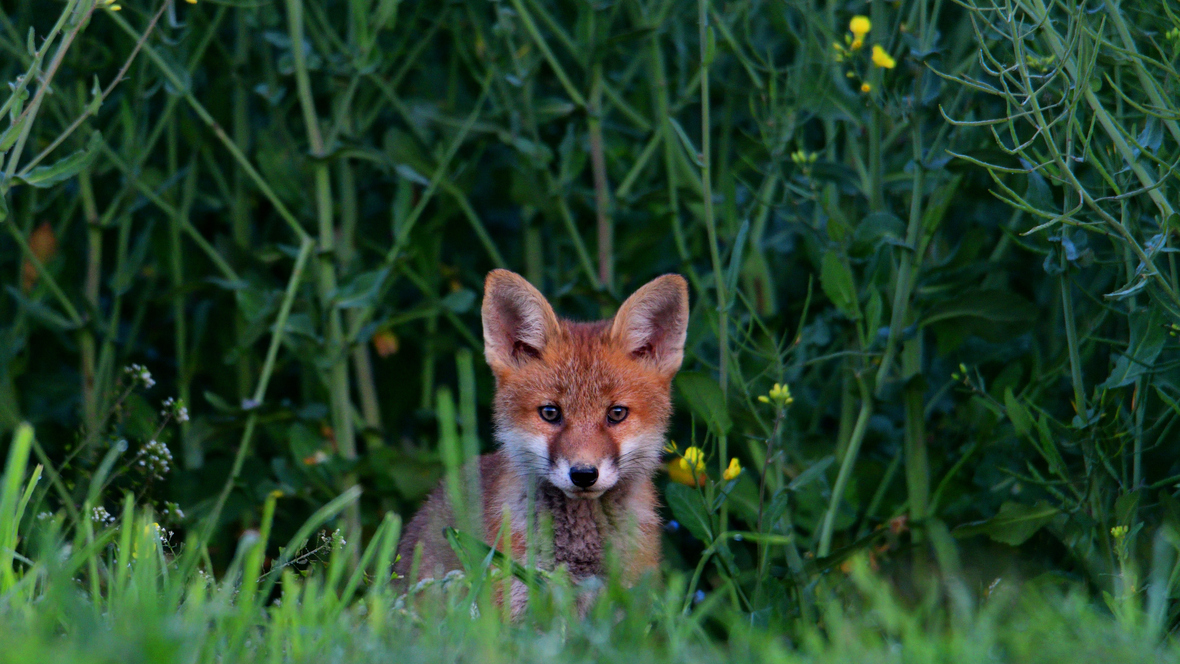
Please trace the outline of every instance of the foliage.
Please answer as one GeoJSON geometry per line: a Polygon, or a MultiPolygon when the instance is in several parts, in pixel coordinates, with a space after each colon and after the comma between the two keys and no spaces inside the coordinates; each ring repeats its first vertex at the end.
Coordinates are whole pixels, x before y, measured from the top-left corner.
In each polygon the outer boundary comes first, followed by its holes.
{"type": "Polygon", "coordinates": [[[625,652],[678,661],[727,657],[885,659],[895,644],[916,658],[999,656],[1029,662],[1118,651],[1120,660],[1167,656],[1159,638],[1180,622],[1180,457],[1170,443],[1180,411],[1175,334],[1180,328],[1180,288],[1174,252],[1180,10],[1174,0],[1089,4],[1068,0],[735,1],[329,0],[159,2],[155,0],[0,2],[0,75],[10,84],[0,142],[0,350],[0,440],[13,439],[0,510],[0,636],[27,634],[25,655],[112,659],[127,648],[183,648],[203,659],[322,656],[431,658],[492,651],[527,661],[558,650],[603,659],[625,652]],[[574,621],[569,586],[549,576],[527,627],[499,623],[492,600],[494,557],[443,587],[400,598],[385,580],[400,513],[408,515],[441,477],[461,499],[464,459],[489,448],[491,377],[479,361],[478,292],[491,267],[517,268],[570,317],[607,317],[630,290],[662,271],[688,277],[694,306],[664,484],[667,583],[623,592],[610,578],[594,619],[574,621]],[[1044,636],[1066,628],[1076,639],[1054,651],[1044,636]],[[30,454],[45,482],[25,478],[30,454]],[[160,527],[175,551],[155,547],[160,527]]]}

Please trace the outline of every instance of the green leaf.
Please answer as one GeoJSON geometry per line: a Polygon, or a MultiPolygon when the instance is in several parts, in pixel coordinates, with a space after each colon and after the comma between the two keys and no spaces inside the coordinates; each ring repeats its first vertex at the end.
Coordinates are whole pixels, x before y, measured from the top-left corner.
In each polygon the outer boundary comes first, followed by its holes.
{"type": "Polygon", "coordinates": [[[721,389],[716,379],[699,372],[681,372],[675,379],[677,391],[688,403],[692,411],[705,420],[712,431],[718,435],[724,435],[731,429],[732,424],[721,389]]]}
{"type": "Polygon", "coordinates": [[[80,327],[48,305],[26,298],[21,291],[9,285],[6,289],[28,315],[49,329],[61,332],[74,330],[80,327]]]}
{"type": "Polygon", "coordinates": [[[18,122],[12,124],[0,134],[0,154],[11,148],[19,137],[22,128],[29,118],[25,116],[20,118],[18,122]]]}
{"type": "Polygon", "coordinates": [[[678,483],[670,482],[666,489],[666,497],[668,505],[677,521],[699,540],[707,544],[712,543],[714,538],[712,532],[711,522],[700,493],[696,490],[678,483]]]}
{"type": "Polygon", "coordinates": [[[697,149],[683,128],[675,119],[669,116],[669,120],[680,140],[682,145],[692,161],[699,167],[703,167],[702,155],[697,149]]]}
{"type": "Polygon", "coordinates": [[[151,220],[139,234],[132,249],[120,265],[110,280],[110,287],[115,293],[123,294],[129,291],[136,276],[140,274],[148,255],[155,222],[151,220]]]}
{"type": "Polygon", "coordinates": [[[906,223],[895,215],[885,212],[873,212],[864,217],[856,227],[854,233],[854,249],[858,255],[867,255],[886,241],[899,246],[905,246],[906,223]]]}
{"type": "Polygon", "coordinates": [[[242,410],[235,407],[213,392],[207,390],[202,393],[207,402],[217,410],[224,413],[238,413],[242,410]]]}
{"type": "Polygon", "coordinates": [[[1139,309],[1130,314],[1130,343],[1126,352],[1118,356],[1110,376],[1098,388],[1103,389],[1111,389],[1125,386],[1134,383],[1138,378],[1152,369],[1163,348],[1166,338],[1162,307],[1151,307],[1147,309],[1139,309]]]}
{"type": "Polygon", "coordinates": [[[71,178],[92,163],[97,156],[102,141],[101,132],[95,131],[91,136],[86,148],[76,152],[50,165],[36,167],[26,175],[17,177],[17,179],[29,185],[39,188],[48,188],[71,178]]]}
{"type": "Polygon", "coordinates": [[[336,301],[336,306],[341,309],[362,308],[374,303],[380,295],[380,288],[389,272],[389,267],[381,269],[359,273],[346,283],[338,288],[332,299],[336,301]]]}
{"type": "Polygon", "coordinates": [[[821,267],[821,285],[825,293],[837,308],[847,317],[852,320],[859,320],[861,316],[854,279],[850,267],[833,251],[827,251],[823,257],[821,267]]]}
{"type": "Polygon", "coordinates": [[[920,325],[924,327],[936,322],[961,317],[972,317],[981,318],[994,322],[1021,322],[1035,319],[1038,313],[1037,308],[1026,299],[1009,291],[999,290],[977,290],[964,293],[935,305],[928,310],[920,325]]]}
{"type": "Polygon", "coordinates": [[[836,460],[834,455],[829,455],[814,463],[796,477],[788,484],[787,489],[791,491],[796,491],[800,490],[822,475],[836,460]]]}
{"type": "Polygon", "coordinates": [[[476,299],[476,294],[471,289],[463,289],[447,294],[439,303],[441,307],[456,314],[463,314],[470,310],[476,299]]]}
{"type": "Polygon", "coordinates": [[[882,298],[878,289],[873,288],[870,293],[869,299],[865,313],[866,317],[864,329],[865,337],[862,341],[864,348],[871,348],[881,325],[884,304],[882,298]]]}
{"type": "Polygon", "coordinates": [[[954,536],[962,538],[986,533],[993,540],[1013,546],[1018,546],[1028,540],[1038,531],[1052,520],[1060,512],[1056,507],[1043,503],[1033,506],[1012,502],[1004,502],[996,516],[988,520],[964,524],[954,530],[954,536]]]}
{"type": "Polygon", "coordinates": [[[1032,430],[1033,422],[1028,410],[1014,395],[1012,390],[1009,386],[1004,392],[1005,407],[1009,418],[1012,422],[1017,432],[1021,435],[1026,435],[1032,430]]]}
{"type": "Polygon", "coordinates": [[[737,280],[742,263],[743,251],[748,240],[747,239],[749,228],[749,220],[748,218],[743,221],[732,247],[729,266],[727,271],[726,284],[727,293],[735,293],[737,284],[737,280]]]}
{"type": "Polygon", "coordinates": [[[373,14],[373,20],[371,26],[374,32],[393,28],[396,23],[396,19],[400,0],[379,0],[373,14]]]}
{"type": "Polygon", "coordinates": [[[1052,435],[1049,425],[1049,419],[1047,415],[1042,415],[1037,422],[1037,426],[1039,441],[1038,449],[1049,465],[1051,471],[1052,471],[1060,477],[1065,478],[1065,465],[1052,435]]]}

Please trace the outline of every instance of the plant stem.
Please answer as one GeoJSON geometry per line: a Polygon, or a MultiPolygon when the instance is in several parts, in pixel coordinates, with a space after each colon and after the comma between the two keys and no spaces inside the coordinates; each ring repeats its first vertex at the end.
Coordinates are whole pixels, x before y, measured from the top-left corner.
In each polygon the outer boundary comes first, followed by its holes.
{"type": "Polygon", "coordinates": [[[250,447],[253,432],[257,424],[257,409],[262,405],[274,368],[279,348],[285,335],[287,323],[307,261],[314,247],[314,242],[309,238],[305,238],[302,243],[286,288],[275,322],[271,339],[258,381],[251,400],[254,406],[248,418],[236,452],[233,465],[212,510],[207,518],[198,540],[202,545],[206,545],[216,527],[222,510],[240,474],[250,447]]]}
{"type": "MultiPolygon", "coordinates": [[[[922,360],[922,331],[918,330],[914,337],[906,342],[902,355],[903,373],[905,384],[903,399],[905,414],[905,472],[911,519],[920,524],[927,516],[929,502],[930,482],[925,433],[924,393],[925,383],[920,379],[922,360]]],[[[915,542],[919,539],[920,532],[914,531],[915,542]]]]}
{"type": "Polygon", "coordinates": [[[836,515],[866,432],[873,406],[870,393],[861,373],[855,374],[862,401],[856,424],[847,450],[842,459],[836,482],[833,488],[829,506],[821,527],[817,557],[821,558],[827,556],[831,549],[831,541],[836,515]]]}
{"type": "Polygon", "coordinates": [[[597,222],[598,256],[598,280],[608,292],[613,292],[614,276],[613,233],[613,224],[610,213],[610,196],[605,163],[601,112],[602,78],[601,64],[597,63],[592,67],[592,85],[588,112],[589,144],[594,186],[597,222]]]}
{"type": "MultiPolygon", "coordinates": [[[[181,200],[177,202],[169,227],[169,264],[172,287],[172,310],[174,322],[174,351],[176,355],[178,396],[184,404],[191,404],[187,350],[188,336],[184,292],[184,267],[181,240],[184,223],[196,192],[197,168],[195,157],[190,163],[181,200]]],[[[203,451],[191,435],[190,425],[187,421],[180,423],[183,460],[186,469],[197,469],[203,466],[203,451]]],[[[178,135],[176,118],[171,117],[167,134],[167,156],[169,172],[176,173],[178,168],[178,135]]]]}
{"type": "Polygon", "coordinates": [[[913,137],[913,185],[910,210],[906,235],[906,246],[901,249],[902,253],[895,284],[889,328],[885,351],[876,377],[875,394],[879,399],[895,359],[903,330],[908,319],[912,285],[914,280],[915,263],[919,261],[918,251],[922,226],[922,210],[921,206],[924,187],[923,140],[921,121],[916,116],[911,122],[913,137]]]}
{"type": "MultiPolygon", "coordinates": [[[[249,61],[251,37],[246,21],[246,11],[240,8],[236,13],[235,46],[233,66],[237,73],[232,96],[232,120],[233,142],[243,154],[248,153],[250,140],[249,99],[243,72],[249,61]]],[[[232,172],[233,200],[230,210],[233,239],[239,250],[246,251],[251,242],[249,201],[246,185],[246,174],[240,164],[235,164],[232,172]]],[[[236,363],[238,398],[243,400],[249,397],[255,373],[256,358],[250,348],[240,348],[236,363]]],[[[242,342],[248,333],[245,313],[235,301],[239,309],[235,318],[235,330],[237,339],[242,342]]]]}
{"type": "MultiPolygon", "coordinates": [[[[313,167],[318,228],[318,256],[317,277],[320,302],[326,321],[326,352],[331,361],[326,378],[330,395],[332,424],[338,452],[345,459],[356,459],[356,450],[350,396],[349,370],[344,342],[342,317],[333,300],[337,288],[335,234],[333,215],[333,201],[328,162],[323,159],[324,146],[314,102],[303,44],[303,0],[287,0],[288,21],[298,93],[309,142],[310,153],[317,159],[313,167]]],[[[346,518],[350,535],[357,538],[362,537],[359,507],[355,502],[346,509],[346,518]]],[[[355,476],[349,474],[343,481],[346,490],[356,484],[355,476]]],[[[359,549],[353,547],[352,554],[354,559],[359,560],[359,549]]]]}
{"type": "MultiPolygon", "coordinates": [[[[97,319],[99,315],[99,301],[103,240],[103,235],[96,204],[89,169],[83,169],[78,176],[80,196],[82,200],[83,212],[87,227],[88,248],[87,253],[87,268],[84,295],[89,317],[97,319]]],[[[96,342],[91,326],[85,326],[81,333],[82,377],[84,425],[87,436],[97,428],[99,419],[99,404],[101,391],[97,389],[95,359],[96,342]]]]}
{"type": "MultiPolygon", "coordinates": [[[[356,377],[356,383],[365,429],[363,436],[366,449],[371,450],[378,448],[382,445],[381,431],[382,427],[379,404],[370,352],[367,343],[355,343],[352,348],[351,357],[356,377]]],[[[348,158],[340,159],[337,166],[340,195],[342,228],[339,252],[341,268],[349,273],[356,254],[356,238],[359,219],[355,180],[352,163],[348,158]]],[[[351,326],[359,312],[349,310],[349,322],[351,326]]]]}
{"type": "MultiPolygon", "coordinates": [[[[701,106],[701,152],[699,156],[700,174],[703,196],[704,219],[707,231],[716,290],[719,357],[719,381],[724,404],[728,402],[728,305],[725,275],[722,267],[713,204],[711,168],[711,133],[709,69],[713,55],[712,48],[712,32],[708,24],[709,0],[698,0],[698,18],[701,72],[700,100],[701,106]]],[[[718,437],[718,454],[719,473],[723,473],[728,463],[728,443],[726,434],[722,433],[718,437]]],[[[720,516],[720,531],[727,530],[727,505],[723,503],[720,516]]]]}

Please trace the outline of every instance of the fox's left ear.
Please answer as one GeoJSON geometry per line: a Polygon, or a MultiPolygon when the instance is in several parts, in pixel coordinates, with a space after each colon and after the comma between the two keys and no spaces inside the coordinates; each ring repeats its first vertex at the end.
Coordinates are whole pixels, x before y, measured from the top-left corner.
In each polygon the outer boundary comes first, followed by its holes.
{"type": "Polygon", "coordinates": [[[669,274],[657,278],[640,288],[623,303],[613,320],[610,333],[613,340],[626,348],[634,358],[650,364],[660,372],[670,377],[677,372],[682,362],[689,314],[688,289],[685,279],[679,275],[669,274]]]}

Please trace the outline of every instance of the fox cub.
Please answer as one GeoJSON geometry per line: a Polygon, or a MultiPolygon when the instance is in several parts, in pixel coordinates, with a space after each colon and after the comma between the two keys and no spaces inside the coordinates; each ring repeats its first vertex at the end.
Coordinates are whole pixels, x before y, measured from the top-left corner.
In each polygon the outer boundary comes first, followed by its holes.
{"type": "MultiPolygon", "coordinates": [[[[604,573],[604,554],[612,550],[626,581],[633,581],[660,562],[660,529],[656,491],[651,478],[658,466],[671,409],[671,383],[682,362],[689,307],[686,281],[679,275],[664,275],[646,284],[625,301],[612,320],[575,322],[558,318],[544,296],[520,275],[496,269],[486,277],[482,316],[486,359],[495,377],[494,434],[499,450],[479,458],[481,537],[494,546],[506,511],[511,521],[511,557],[524,563],[528,537],[540,537],[538,528],[529,534],[526,524],[552,520],[552,541],[537,542],[543,568],[566,567],[575,581],[604,573]],[[527,515],[530,484],[534,494],[532,519],[527,515]]],[[[438,487],[404,530],[396,571],[407,577],[418,546],[422,547],[418,578],[437,578],[461,566],[442,532],[456,521],[443,486],[438,487]]],[[[512,611],[517,614],[527,599],[523,586],[512,591],[512,611]]]]}

